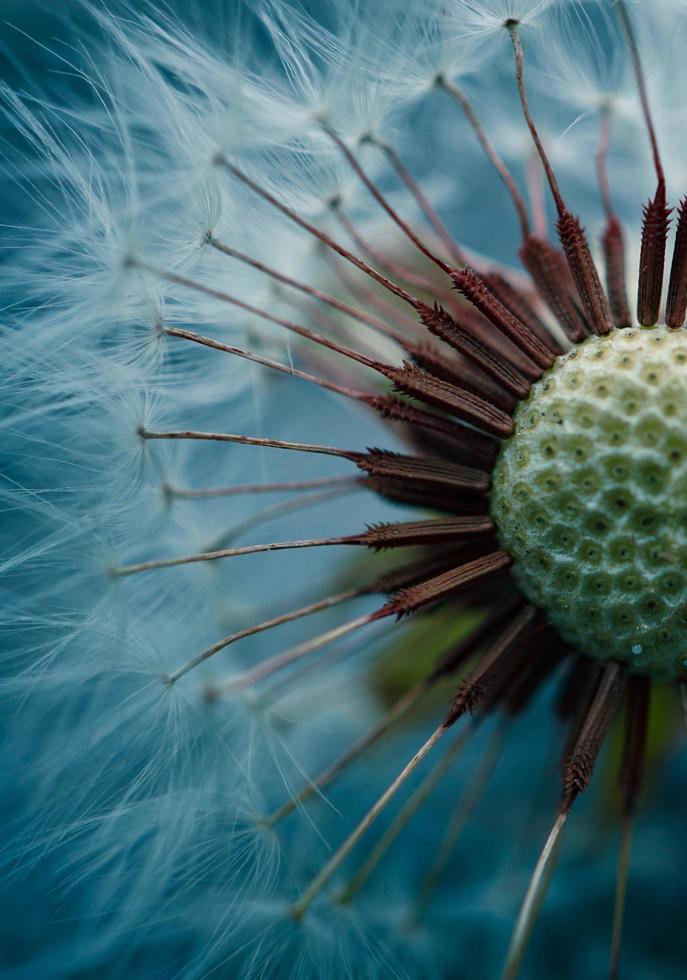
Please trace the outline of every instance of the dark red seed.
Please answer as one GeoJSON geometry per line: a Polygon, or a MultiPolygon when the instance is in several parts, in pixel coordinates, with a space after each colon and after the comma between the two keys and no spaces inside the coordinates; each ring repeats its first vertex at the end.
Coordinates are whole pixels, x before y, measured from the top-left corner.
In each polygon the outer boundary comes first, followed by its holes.
{"type": "Polygon", "coordinates": [[[436,303],[433,308],[428,308],[421,313],[422,321],[429,331],[469,360],[506,390],[520,399],[525,398],[529,390],[529,384],[516,369],[508,365],[505,360],[492,351],[462,324],[436,303]]]}
{"type": "Polygon", "coordinates": [[[557,224],[558,234],[583,306],[587,319],[596,333],[600,335],[608,334],[613,328],[610,308],[593,261],[584,230],[579,220],[566,209],[562,209],[557,224]]]}
{"type": "Polygon", "coordinates": [[[498,683],[505,673],[509,673],[526,658],[529,652],[528,645],[522,643],[523,639],[530,631],[540,613],[534,606],[528,605],[518,613],[509,625],[504,629],[485,653],[460,687],[444,723],[447,728],[466,712],[475,710],[481,703],[492,686],[498,683]]]}
{"type": "Polygon", "coordinates": [[[390,548],[417,545],[437,545],[461,539],[492,534],[494,530],[493,522],[486,516],[460,516],[395,523],[382,523],[371,527],[365,532],[357,537],[360,543],[376,551],[390,548]]]}
{"type": "Polygon", "coordinates": [[[625,249],[622,228],[615,216],[611,215],[608,220],[602,239],[602,245],[604,256],[609,304],[613,321],[616,327],[626,327],[632,323],[627,297],[625,274],[625,249]]]}
{"type": "Polygon", "coordinates": [[[678,209],[678,220],[671,269],[666,310],[666,322],[668,326],[676,328],[683,325],[687,311],[687,198],[683,198],[678,209]]]}
{"type": "Polygon", "coordinates": [[[644,206],[638,285],[637,308],[637,318],[642,326],[653,326],[659,320],[667,237],[671,210],[666,207],[665,183],[659,181],[655,197],[644,206]]]}
{"type": "Polygon", "coordinates": [[[530,235],[524,242],[519,252],[520,259],[532,278],[534,284],[545,302],[571,341],[575,343],[582,341],[588,332],[583,318],[578,308],[579,298],[564,252],[542,239],[530,235]]]}
{"type": "Polygon", "coordinates": [[[522,291],[517,289],[502,275],[493,272],[483,275],[483,281],[505,307],[524,324],[545,344],[552,347],[556,354],[563,354],[565,349],[557,339],[552,334],[542,319],[538,315],[529,301],[522,291]]]}
{"type": "Polygon", "coordinates": [[[396,390],[442,410],[475,425],[489,433],[502,438],[508,437],[512,433],[514,425],[510,415],[495,407],[485,400],[450,383],[435,378],[412,365],[405,363],[401,368],[381,366],[380,371],[393,383],[396,390]]]}
{"type": "Polygon", "coordinates": [[[568,756],[563,775],[563,812],[567,812],[577,797],[588,785],[596,760],[617,710],[624,688],[626,673],[625,668],[616,663],[608,663],[603,667],[596,691],[568,756]]]}
{"type": "Polygon", "coordinates": [[[488,288],[480,277],[472,269],[467,268],[454,272],[451,277],[457,290],[469,300],[483,315],[541,368],[546,370],[553,364],[555,353],[550,344],[545,344],[524,324],[507,309],[488,288]]]}
{"type": "Polygon", "coordinates": [[[424,606],[455,595],[474,582],[509,567],[513,560],[507,552],[499,550],[460,565],[415,585],[400,590],[383,608],[383,615],[395,615],[399,618],[411,613],[424,606]]]}
{"type": "Polygon", "coordinates": [[[358,467],[372,476],[397,481],[417,484],[430,489],[438,489],[451,491],[466,490],[478,493],[484,493],[489,489],[490,479],[488,472],[454,463],[447,460],[414,456],[406,456],[395,452],[378,449],[372,449],[357,461],[358,467]]]}

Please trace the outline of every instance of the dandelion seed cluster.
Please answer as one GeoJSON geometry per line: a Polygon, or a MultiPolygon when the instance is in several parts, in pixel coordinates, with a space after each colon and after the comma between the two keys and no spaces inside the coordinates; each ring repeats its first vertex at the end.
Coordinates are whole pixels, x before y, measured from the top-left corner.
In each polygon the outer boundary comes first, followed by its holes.
{"type": "Polygon", "coordinates": [[[687,636],[687,583],[684,570],[687,545],[687,345],[683,332],[658,327],[615,331],[607,337],[593,337],[563,356],[535,385],[515,413],[515,433],[503,445],[494,470],[491,509],[505,546],[515,559],[514,572],[528,597],[543,608],[564,637],[593,657],[623,661],[638,671],[672,680],[685,670],[685,640],[687,636]]]}
{"type": "MultiPolygon", "coordinates": [[[[369,980],[518,976],[530,934],[532,975],[574,980],[602,972],[614,916],[610,973],[630,954],[642,975],[683,976],[684,959],[658,952],[661,923],[640,917],[652,940],[622,926],[635,816],[660,727],[665,756],[675,741],[683,627],[684,320],[687,309],[687,201],[668,211],[687,184],[682,137],[685,106],[674,72],[687,41],[682,0],[637,5],[603,0],[216,0],[175,18],[164,3],[83,2],[75,38],[41,51],[53,69],[0,90],[11,128],[5,174],[17,189],[7,321],[0,336],[7,412],[0,420],[8,463],[0,488],[12,517],[3,523],[3,695],[6,699],[7,860],[16,926],[0,964],[12,976],[64,980],[77,976],[369,980]],[[597,770],[606,791],[591,798],[620,819],[585,820],[576,803],[597,770]],[[563,860],[561,886],[542,902],[564,831],[578,857],[563,860]],[[617,824],[623,834],[615,888],[613,880],[617,824]],[[541,907],[548,929],[532,931],[541,907]]],[[[684,837],[679,826],[662,840],[664,865],[642,841],[630,884],[674,912],[684,837]]]]}

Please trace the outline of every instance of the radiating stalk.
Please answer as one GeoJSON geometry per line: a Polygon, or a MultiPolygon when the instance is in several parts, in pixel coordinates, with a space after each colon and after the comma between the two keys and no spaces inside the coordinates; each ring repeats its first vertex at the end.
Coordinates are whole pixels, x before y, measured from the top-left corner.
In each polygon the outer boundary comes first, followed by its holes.
{"type": "Polygon", "coordinates": [[[472,719],[455,740],[453,744],[416,789],[394,818],[371,852],[336,898],[339,903],[348,902],[364,886],[394,842],[445,776],[477,728],[482,719],[481,715],[472,719]]]}
{"type": "Polygon", "coordinates": [[[631,859],[633,829],[632,816],[627,814],[622,822],[621,840],[616,881],[614,914],[609,976],[609,980],[617,980],[618,975],[626,898],[631,859]]]}
{"type": "Polygon", "coordinates": [[[561,833],[565,825],[568,813],[564,811],[557,816],[540,856],[531,879],[512,936],[500,980],[515,980],[519,974],[530,937],[545,898],[555,865],[560,844],[561,833]]]}
{"type": "Polygon", "coordinates": [[[421,884],[411,917],[411,921],[414,925],[422,918],[429,904],[437,885],[445,871],[461,836],[468,824],[496,767],[501,756],[509,718],[505,718],[496,728],[487,744],[486,749],[480,762],[455,808],[440,847],[421,884]]]}
{"type": "Polygon", "coordinates": [[[358,842],[422,761],[442,737],[447,729],[442,722],[396,777],[332,856],[325,864],[291,908],[291,913],[294,919],[301,919],[322,890],[326,886],[358,842]]]}
{"type": "Polygon", "coordinates": [[[256,684],[277,671],[283,669],[307,655],[340,638],[379,619],[379,610],[360,616],[323,633],[313,638],[279,653],[265,660],[229,681],[213,684],[212,693],[215,697],[235,693],[256,684]]]}
{"type": "Polygon", "coordinates": [[[180,678],[224,649],[243,639],[260,633],[286,623],[300,619],[320,611],[334,607],[360,595],[362,590],[352,589],[325,598],[298,609],[288,612],[235,632],[226,636],[191,659],[185,664],[169,675],[165,679],[168,684],[173,684],[180,678]]]}
{"type": "Polygon", "coordinates": [[[298,793],[288,799],[261,822],[268,826],[274,826],[308,799],[320,792],[326,786],[330,784],[354,762],[365,751],[379,741],[392,725],[410,710],[427,690],[427,685],[424,680],[417,683],[396,701],[381,718],[332,763],[324,769],[298,793]]]}

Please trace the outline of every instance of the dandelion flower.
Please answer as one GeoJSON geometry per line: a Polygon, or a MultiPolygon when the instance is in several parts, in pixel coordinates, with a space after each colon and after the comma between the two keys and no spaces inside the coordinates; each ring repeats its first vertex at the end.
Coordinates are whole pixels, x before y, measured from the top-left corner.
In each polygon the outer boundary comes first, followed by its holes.
{"type": "Polygon", "coordinates": [[[684,111],[656,43],[686,44],[677,1],[663,0],[649,13],[632,5],[524,0],[336,1],[314,16],[283,0],[224,5],[210,33],[157,8],[87,6],[86,38],[50,52],[65,76],[62,92],[2,90],[12,128],[5,173],[21,192],[3,342],[7,379],[4,579],[10,784],[7,859],[28,897],[36,890],[43,941],[18,932],[6,962],[18,977],[83,975],[337,977],[519,975],[565,837],[586,821],[578,809],[605,745],[612,743],[620,858],[606,848],[603,874],[615,893],[603,952],[590,939],[562,952],[575,976],[598,973],[601,955],[619,975],[635,818],[659,725],[677,717],[669,698],[686,683],[687,204],[673,201],[667,180],[683,180],[676,137],[684,111]],[[515,839],[519,796],[537,764],[560,799],[517,912],[490,859],[515,839]],[[499,813],[477,869],[454,875],[483,798],[499,813]],[[547,741],[557,741],[560,777],[546,769],[547,741]],[[514,741],[517,759],[496,769],[514,741]]]}

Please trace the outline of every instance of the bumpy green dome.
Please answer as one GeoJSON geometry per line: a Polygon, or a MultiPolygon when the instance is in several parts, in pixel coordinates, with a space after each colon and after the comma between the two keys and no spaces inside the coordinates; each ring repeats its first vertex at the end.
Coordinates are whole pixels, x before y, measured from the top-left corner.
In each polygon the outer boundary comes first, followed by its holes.
{"type": "Polygon", "coordinates": [[[622,661],[641,673],[670,678],[687,669],[687,331],[658,328],[617,330],[607,337],[592,337],[565,355],[536,383],[515,414],[515,434],[503,444],[494,470],[491,509],[502,542],[514,558],[514,572],[526,597],[544,609],[562,637],[592,657],[622,661]]]}

